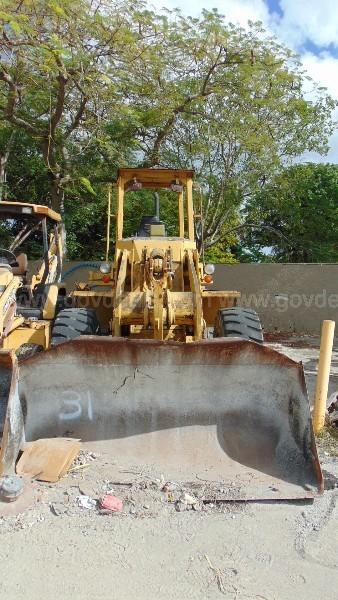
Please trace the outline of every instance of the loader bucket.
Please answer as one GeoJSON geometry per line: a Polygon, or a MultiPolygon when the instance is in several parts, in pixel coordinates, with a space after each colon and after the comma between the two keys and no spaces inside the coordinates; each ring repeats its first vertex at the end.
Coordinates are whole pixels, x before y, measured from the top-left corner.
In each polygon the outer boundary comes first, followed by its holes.
{"type": "Polygon", "coordinates": [[[222,500],[291,499],[310,498],[323,490],[323,482],[315,445],[302,366],[269,348],[249,341],[233,338],[222,338],[191,343],[168,342],[87,336],[55,347],[23,362],[20,373],[20,395],[26,414],[25,431],[27,440],[58,436],[77,437],[95,443],[95,447],[112,454],[119,466],[147,469],[157,478],[162,472],[167,479],[189,482],[205,482],[222,489],[222,500]]]}
{"type": "Polygon", "coordinates": [[[14,353],[10,351],[0,351],[0,475],[13,472],[15,463],[23,438],[23,418],[18,390],[18,370],[16,358],[14,353]]]}

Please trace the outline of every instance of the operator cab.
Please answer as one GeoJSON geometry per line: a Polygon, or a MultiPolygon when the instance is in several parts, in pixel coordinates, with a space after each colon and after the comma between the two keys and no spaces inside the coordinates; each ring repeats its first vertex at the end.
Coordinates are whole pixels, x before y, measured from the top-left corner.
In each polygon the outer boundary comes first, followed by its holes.
{"type": "Polygon", "coordinates": [[[62,227],[60,215],[46,206],[20,202],[2,201],[0,205],[0,223],[7,248],[0,248],[0,269],[8,271],[13,275],[21,280],[21,284],[16,290],[17,312],[22,316],[29,318],[41,318],[43,302],[48,285],[59,279],[61,273],[62,263],[61,249],[62,239],[62,227]],[[23,250],[23,246],[27,241],[29,237],[33,248],[41,246],[38,253],[42,254],[40,266],[36,274],[30,279],[28,275],[28,256],[23,250]],[[53,232],[54,247],[48,237],[53,232]],[[34,301],[34,307],[30,306],[34,301]]]}
{"type": "Polygon", "coordinates": [[[176,240],[195,244],[194,227],[194,218],[192,194],[192,186],[193,170],[183,169],[148,168],[119,168],[118,173],[117,187],[116,224],[116,246],[121,248],[124,241],[142,239],[165,240],[169,241],[176,240]],[[160,220],[159,192],[161,192],[161,211],[165,217],[165,221],[160,220]],[[154,200],[154,209],[151,208],[151,196],[146,192],[151,192],[154,200]],[[124,223],[124,212],[125,208],[128,218],[124,223]],[[129,196],[129,192],[136,192],[136,194],[129,196]]]}
{"type": "Polygon", "coordinates": [[[5,268],[11,271],[14,276],[25,278],[27,274],[28,268],[28,259],[26,254],[22,252],[16,255],[12,252],[6,249],[0,248],[0,268],[5,268]]]}

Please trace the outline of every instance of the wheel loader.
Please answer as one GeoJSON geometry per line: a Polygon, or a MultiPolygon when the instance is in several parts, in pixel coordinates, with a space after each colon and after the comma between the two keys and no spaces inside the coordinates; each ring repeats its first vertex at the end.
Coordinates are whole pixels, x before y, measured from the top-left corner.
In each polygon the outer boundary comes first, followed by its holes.
{"type": "Polygon", "coordinates": [[[90,443],[91,447],[111,454],[123,470],[134,470],[195,486],[202,484],[205,498],[222,501],[301,499],[312,498],[323,491],[323,481],[313,434],[309,404],[302,366],[264,344],[261,326],[256,312],[240,306],[240,292],[210,290],[214,267],[201,261],[195,242],[195,219],[193,199],[193,170],[120,168],[116,185],[115,242],[114,259],[105,261],[69,294],[67,307],[59,311],[53,323],[50,348],[21,362],[19,378],[15,373],[16,365],[8,355],[2,357],[3,390],[8,390],[1,464],[8,470],[15,454],[13,440],[19,440],[21,430],[27,440],[59,436],[72,436],[90,443]],[[152,214],[141,214],[135,231],[126,233],[124,210],[134,193],[143,198],[155,197],[152,214]],[[161,220],[163,196],[177,215],[176,229],[161,220]]]}

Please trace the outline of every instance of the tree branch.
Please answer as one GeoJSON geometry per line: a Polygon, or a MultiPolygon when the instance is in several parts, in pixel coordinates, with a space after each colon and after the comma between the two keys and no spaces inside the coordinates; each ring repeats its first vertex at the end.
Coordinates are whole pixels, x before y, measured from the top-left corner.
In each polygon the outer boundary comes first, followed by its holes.
{"type": "Polygon", "coordinates": [[[75,129],[79,126],[85,111],[86,106],[88,101],[88,97],[87,96],[83,96],[81,100],[80,105],[72,123],[66,130],[65,134],[65,138],[68,138],[75,129]]]}
{"type": "Polygon", "coordinates": [[[62,117],[64,109],[65,99],[65,95],[66,85],[68,80],[65,75],[60,71],[57,78],[58,84],[58,89],[55,109],[53,114],[50,120],[50,128],[49,132],[51,137],[54,138],[56,128],[62,117]]]}
{"type": "Polygon", "coordinates": [[[41,132],[38,127],[33,126],[32,124],[14,114],[14,113],[18,98],[18,89],[12,78],[6,71],[3,67],[0,70],[0,80],[4,81],[7,85],[9,89],[9,92],[7,100],[7,104],[4,111],[4,116],[6,120],[21,128],[25,129],[29,133],[33,135],[41,135],[41,132]]]}

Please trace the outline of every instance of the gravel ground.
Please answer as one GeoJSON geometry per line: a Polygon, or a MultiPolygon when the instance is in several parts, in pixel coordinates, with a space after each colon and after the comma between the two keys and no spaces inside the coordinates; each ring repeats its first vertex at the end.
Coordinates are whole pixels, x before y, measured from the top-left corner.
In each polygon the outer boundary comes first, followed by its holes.
{"type": "MultiPolygon", "coordinates": [[[[88,443],[75,464],[76,469],[56,484],[34,483],[35,503],[22,514],[0,519],[0,557],[2,573],[0,584],[0,597],[10,600],[63,599],[86,600],[90,598],[128,600],[136,596],[138,600],[229,599],[289,600],[293,598],[312,600],[324,596],[326,600],[338,600],[338,539],[337,532],[338,502],[338,442],[326,435],[318,443],[321,462],[326,480],[326,492],[312,503],[203,503],[200,497],[194,506],[186,501],[181,503],[186,510],[176,511],[176,499],[197,495],[195,490],[172,482],[165,486],[165,474],[157,478],[152,472],[122,471],[114,458],[103,453],[94,455],[88,443]],[[109,492],[123,499],[123,511],[113,515],[100,513],[96,504],[91,508],[80,508],[85,496],[95,499],[109,492]]],[[[310,397],[313,397],[314,377],[318,356],[318,340],[311,338],[272,340],[275,348],[304,363],[310,397]]],[[[338,390],[337,346],[332,364],[331,393],[338,390]]]]}
{"type": "MultiPolygon", "coordinates": [[[[293,336],[271,341],[268,344],[274,349],[285,354],[294,360],[303,362],[310,403],[313,403],[315,391],[316,376],[317,372],[319,353],[319,341],[318,337],[302,336],[293,336]]],[[[335,337],[331,366],[328,399],[334,392],[338,391],[338,339],[335,337]]]]}

